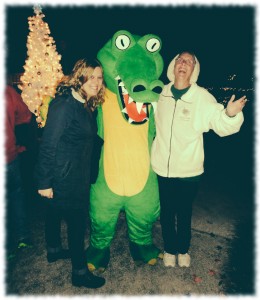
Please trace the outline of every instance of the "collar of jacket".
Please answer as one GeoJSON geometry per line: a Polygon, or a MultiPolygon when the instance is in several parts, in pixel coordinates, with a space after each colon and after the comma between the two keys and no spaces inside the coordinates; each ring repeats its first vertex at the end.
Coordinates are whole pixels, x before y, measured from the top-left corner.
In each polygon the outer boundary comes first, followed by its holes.
{"type": "MultiPolygon", "coordinates": [[[[191,103],[195,101],[194,97],[193,96],[197,89],[198,89],[198,85],[196,83],[192,83],[190,89],[183,95],[179,101],[182,100],[186,102],[187,102],[191,103]]],[[[169,84],[165,85],[165,86],[161,94],[162,96],[167,97],[172,97],[172,95],[171,88],[173,84],[171,81],[169,84]]]]}
{"type": "Polygon", "coordinates": [[[79,93],[78,93],[72,88],[71,87],[72,95],[76,100],[77,100],[82,103],[85,103],[85,99],[82,98],[79,93]]]}

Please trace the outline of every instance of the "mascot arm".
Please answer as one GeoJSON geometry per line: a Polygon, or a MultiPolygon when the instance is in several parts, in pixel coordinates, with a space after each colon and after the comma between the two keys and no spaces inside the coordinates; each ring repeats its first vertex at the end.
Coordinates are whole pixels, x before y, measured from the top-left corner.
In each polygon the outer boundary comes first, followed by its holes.
{"type": "Polygon", "coordinates": [[[151,146],[154,139],[156,135],[156,130],[154,114],[153,108],[151,108],[152,111],[150,112],[149,123],[148,141],[149,143],[149,149],[151,149],[151,146]]]}
{"type": "Polygon", "coordinates": [[[104,140],[104,132],[103,117],[102,107],[100,105],[97,109],[98,111],[97,118],[98,132],[98,136],[104,140]]]}

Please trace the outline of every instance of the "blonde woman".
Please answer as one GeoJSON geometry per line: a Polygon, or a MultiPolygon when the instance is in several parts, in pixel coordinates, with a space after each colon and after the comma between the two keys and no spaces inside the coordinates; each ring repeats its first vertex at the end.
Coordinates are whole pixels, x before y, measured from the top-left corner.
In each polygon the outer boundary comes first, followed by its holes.
{"type": "Polygon", "coordinates": [[[57,88],[57,94],[50,104],[46,123],[41,142],[38,161],[35,172],[38,192],[46,202],[45,235],[47,250],[47,259],[49,263],[62,259],[71,258],[72,268],[72,284],[77,287],[98,288],[105,284],[105,279],[94,275],[87,269],[84,248],[84,243],[87,208],[89,196],[91,164],[92,160],[92,152],[97,130],[95,117],[93,114],[97,106],[104,102],[104,93],[103,70],[98,61],[89,61],[82,59],[77,61],[70,75],[64,77],[57,88]],[[64,217],[67,223],[68,242],[69,250],[62,249],[61,236],[60,237],[61,221],[64,217]]]}

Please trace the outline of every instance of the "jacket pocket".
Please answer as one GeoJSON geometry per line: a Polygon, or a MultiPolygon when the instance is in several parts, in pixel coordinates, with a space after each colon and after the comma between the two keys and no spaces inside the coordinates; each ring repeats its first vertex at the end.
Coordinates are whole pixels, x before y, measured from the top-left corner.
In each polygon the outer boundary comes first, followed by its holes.
{"type": "Polygon", "coordinates": [[[72,166],[71,161],[66,161],[66,162],[62,164],[62,163],[57,164],[55,168],[55,172],[54,177],[57,181],[61,181],[65,179],[68,175],[70,172],[72,166]]]}
{"type": "Polygon", "coordinates": [[[71,169],[71,162],[69,161],[67,162],[66,162],[61,170],[61,178],[63,178],[63,179],[67,177],[71,169]]]}

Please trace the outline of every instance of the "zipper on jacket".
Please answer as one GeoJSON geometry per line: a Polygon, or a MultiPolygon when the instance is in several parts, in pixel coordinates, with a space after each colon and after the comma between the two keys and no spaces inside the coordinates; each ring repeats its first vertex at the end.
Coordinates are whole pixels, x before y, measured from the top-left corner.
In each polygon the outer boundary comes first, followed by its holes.
{"type": "Polygon", "coordinates": [[[173,96],[172,98],[174,99],[175,103],[175,105],[172,117],[171,130],[170,142],[169,149],[169,154],[167,168],[167,177],[169,177],[169,167],[171,155],[171,148],[172,134],[172,130],[174,118],[175,113],[177,104],[177,102],[173,96]]]}

